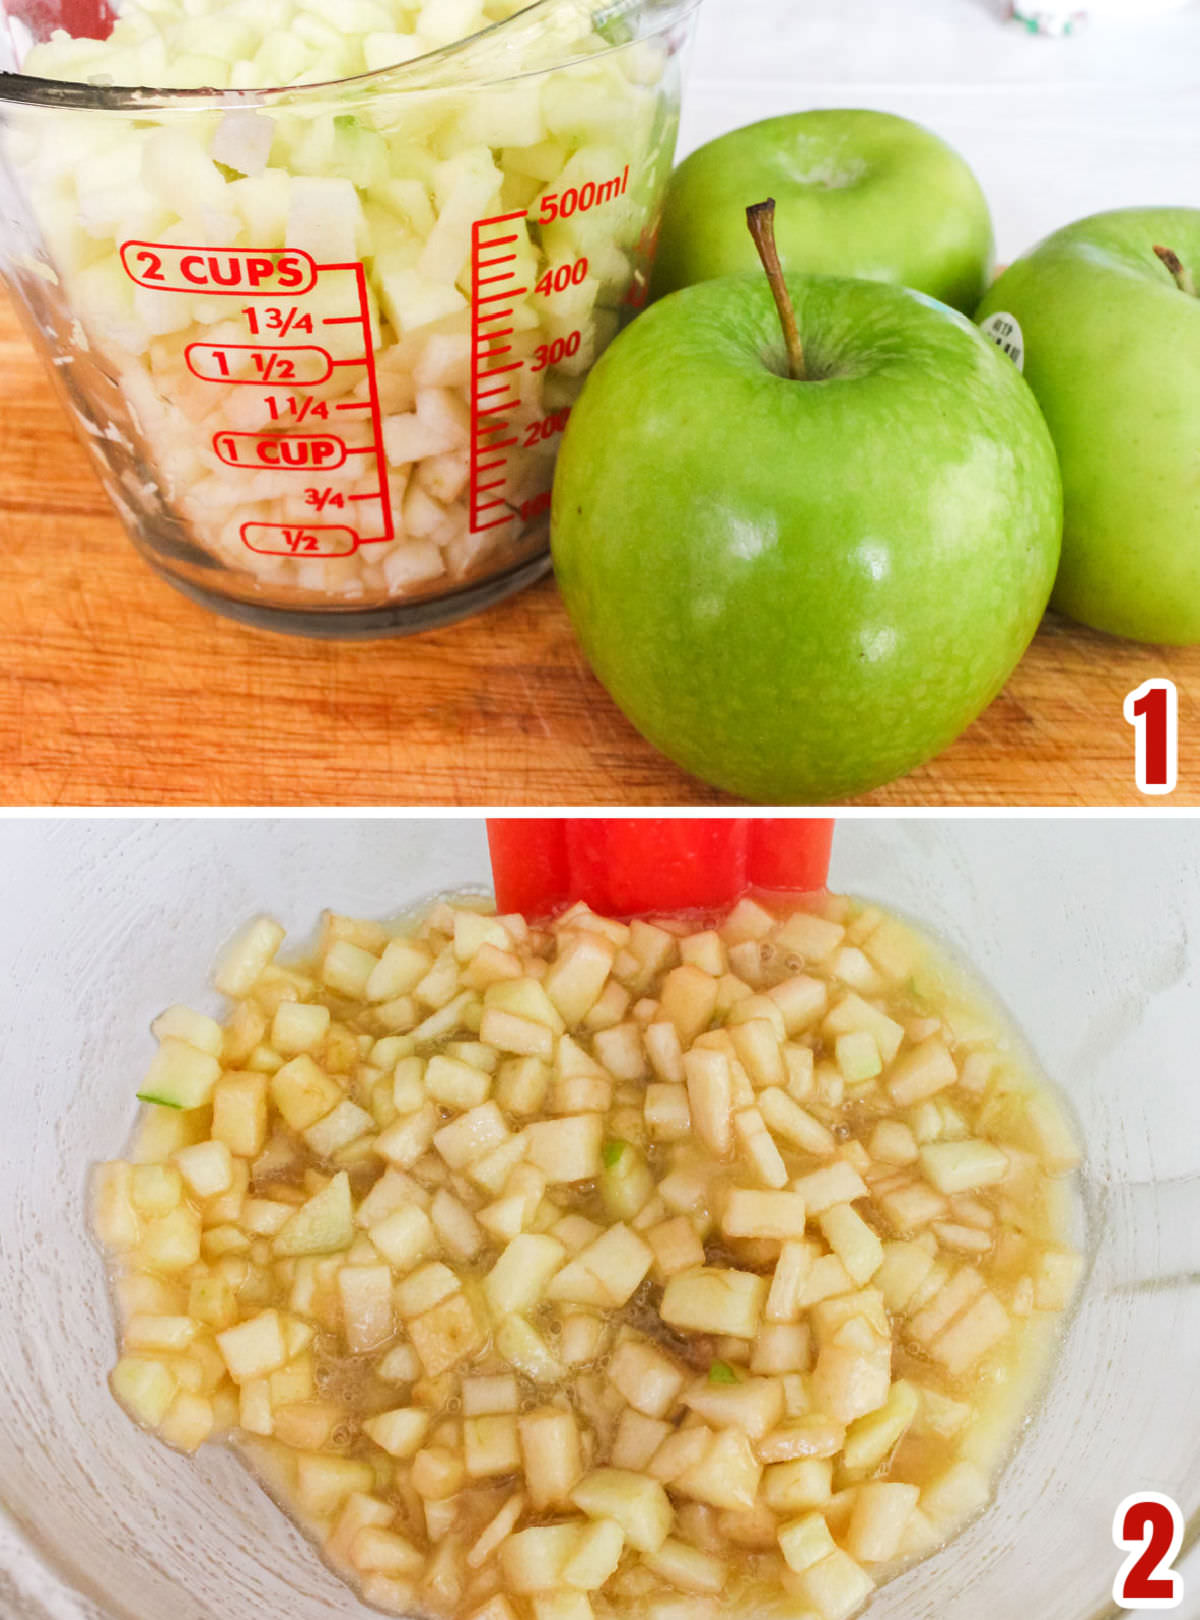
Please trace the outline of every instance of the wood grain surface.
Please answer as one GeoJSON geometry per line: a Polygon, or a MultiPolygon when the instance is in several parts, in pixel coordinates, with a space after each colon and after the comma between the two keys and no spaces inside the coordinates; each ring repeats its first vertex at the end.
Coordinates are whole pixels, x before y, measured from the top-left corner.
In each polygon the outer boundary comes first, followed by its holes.
{"type": "MultiPolygon", "coordinates": [[[[0,301],[0,536],[5,576],[0,598],[0,801],[24,806],[699,805],[731,802],[677,771],[634,733],[590,675],[549,581],[464,625],[403,640],[360,645],[308,643],[240,628],[190,603],[149,571],[129,545],[8,304],[0,301]]],[[[1200,653],[1138,648],[1050,622],[1004,694],[942,758],[861,801],[877,806],[1111,806],[1145,804],[1133,785],[1133,734],[1122,720],[1123,695],[1149,676],[1169,675],[1180,689],[1181,766],[1173,805],[1200,806],[1200,758],[1193,743],[1200,690],[1200,653]]]]}

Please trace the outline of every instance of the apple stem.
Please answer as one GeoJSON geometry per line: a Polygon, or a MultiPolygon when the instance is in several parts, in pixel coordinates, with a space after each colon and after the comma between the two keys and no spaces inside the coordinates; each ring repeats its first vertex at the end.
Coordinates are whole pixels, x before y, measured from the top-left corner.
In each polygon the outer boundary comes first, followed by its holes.
{"type": "Polygon", "coordinates": [[[1191,297],[1200,296],[1194,276],[1172,249],[1156,245],[1153,251],[1171,274],[1180,290],[1191,297]]]}
{"type": "Polygon", "coordinates": [[[793,380],[808,381],[808,373],[794,305],[787,286],[777,248],[774,227],[776,204],[774,198],[768,198],[762,202],[747,208],[747,222],[772,290],[782,327],[793,380]]]}

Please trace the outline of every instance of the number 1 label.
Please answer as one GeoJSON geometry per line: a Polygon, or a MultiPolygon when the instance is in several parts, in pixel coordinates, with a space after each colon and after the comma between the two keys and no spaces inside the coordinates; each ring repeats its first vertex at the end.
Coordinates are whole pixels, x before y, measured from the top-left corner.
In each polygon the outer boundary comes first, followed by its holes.
{"type": "Polygon", "coordinates": [[[1182,1602],[1185,1590],[1182,1576],[1170,1567],[1180,1551],[1184,1533],[1184,1519],[1180,1508],[1170,1497],[1149,1490],[1128,1496],[1118,1507],[1113,1522],[1113,1539],[1117,1546],[1129,1552],[1114,1582],[1112,1601],[1122,1609],[1136,1611],[1177,1608],[1182,1602]]]}
{"type": "Polygon", "coordinates": [[[1123,711],[1125,720],[1136,730],[1136,783],[1140,792],[1147,795],[1167,795],[1173,793],[1177,785],[1178,749],[1178,697],[1176,685],[1167,678],[1149,679],[1126,696],[1123,711]]]}

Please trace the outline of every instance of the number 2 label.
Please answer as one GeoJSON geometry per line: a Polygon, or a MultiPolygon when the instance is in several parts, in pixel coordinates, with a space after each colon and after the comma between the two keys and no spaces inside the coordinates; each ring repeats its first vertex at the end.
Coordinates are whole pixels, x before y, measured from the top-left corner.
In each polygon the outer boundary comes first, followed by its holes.
{"type": "Polygon", "coordinates": [[[1149,1490],[1129,1495],[1117,1508],[1113,1523],[1113,1540],[1118,1547],[1129,1551],[1114,1582],[1112,1600],[1121,1608],[1134,1611],[1177,1608],[1182,1602],[1185,1590],[1182,1576],[1170,1567],[1180,1551],[1184,1533],[1184,1520],[1180,1508],[1170,1497],[1149,1490]]]}
{"type": "Polygon", "coordinates": [[[1125,720],[1136,730],[1136,783],[1140,792],[1147,795],[1167,795],[1173,793],[1177,785],[1178,753],[1178,697],[1176,685],[1167,678],[1149,679],[1126,696],[1123,711],[1125,720]]]}

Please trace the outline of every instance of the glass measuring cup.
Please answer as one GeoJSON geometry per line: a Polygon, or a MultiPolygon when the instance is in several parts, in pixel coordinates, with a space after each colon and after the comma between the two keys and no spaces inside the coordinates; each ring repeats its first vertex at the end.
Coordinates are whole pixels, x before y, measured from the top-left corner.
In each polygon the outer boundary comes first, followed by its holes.
{"type": "MultiPolygon", "coordinates": [[[[0,0],[0,194],[5,220],[0,270],[134,544],[154,568],[187,594],[226,614],[267,628],[333,638],[420,630],[474,613],[546,572],[549,496],[557,443],[592,362],[645,298],[661,199],[675,150],[682,55],[698,0],[643,0],[601,8],[571,0],[541,0],[467,38],[370,73],[279,89],[127,89],[114,87],[111,70],[150,75],[153,43],[117,50],[107,0],[0,0]],[[35,78],[47,61],[64,77],[35,78]]],[[[202,54],[172,68],[209,85],[227,64],[202,54]]],[[[237,61],[224,75],[233,83],[248,74],[237,61]]]]}

